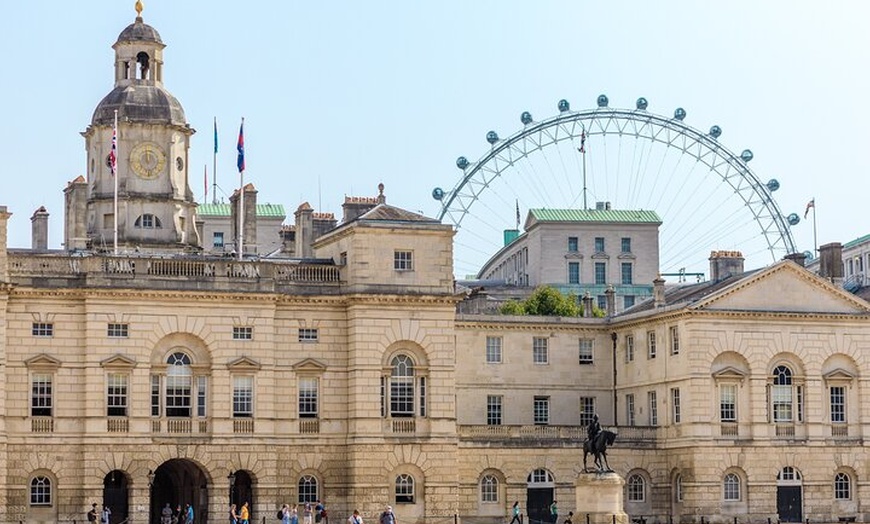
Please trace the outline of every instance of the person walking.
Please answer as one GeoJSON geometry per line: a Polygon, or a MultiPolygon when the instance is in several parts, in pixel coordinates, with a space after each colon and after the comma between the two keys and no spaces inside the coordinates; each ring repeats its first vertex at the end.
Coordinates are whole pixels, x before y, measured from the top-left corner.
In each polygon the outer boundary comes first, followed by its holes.
{"type": "Polygon", "coordinates": [[[281,513],[281,517],[282,524],[290,524],[290,510],[289,505],[285,504],[282,506],[281,513]]]}
{"type": "Polygon", "coordinates": [[[237,513],[237,507],[234,503],[230,505],[229,512],[229,520],[230,524],[238,524],[239,515],[237,513]]]}
{"type": "Polygon", "coordinates": [[[523,524],[523,519],[519,505],[519,501],[515,501],[512,507],[512,518],[509,524],[523,524]]]}
{"type": "Polygon", "coordinates": [[[303,524],[313,524],[312,517],[312,512],[313,510],[310,502],[305,502],[303,509],[303,524]]]}
{"type": "Polygon", "coordinates": [[[93,523],[97,521],[98,514],[97,505],[96,503],[92,503],[92,507],[87,513],[87,521],[93,523]]]}
{"type": "Polygon", "coordinates": [[[161,524],[171,524],[173,517],[173,513],[169,503],[167,502],[161,513],[161,524]]]}
{"type": "Polygon", "coordinates": [[[104,505],[101,513],[100,520],[101,524],[109,524],[110,522],[111,516],[111,512],[110,508],[106,505],[104,505]]]}
{"type": "Polygon", "coordinates": [[[186,504],[185,524],[194,524],[194,510],[191,504],[186,504]]]}
{"type": "Polygon", "coordinates": [[[348,524],[364,524],[359,512],[357,509],[354,509],[352,514],[348,519],[348,524]]]}
{"type": "Polygon", "coordinates": [[[240,514],[240,524],[249,524],[249,519],[250,515],[248,502],[244,502],[242,506],[240,514]]]}
{"type": "Polygon", "coordinates": [[[563,524],[573,524],[573,515],[574,515],[572,511],[569,511],[568,515],[564,521],[563,524]]]}
{"type": "Polygon", "coordinates": [[[397,519],[393,511],[392,506],[387,505],[384,512],[380,515],[379,524],[398,524],[397,519]]]}
{"type": "Polygon", "coordinates": [[[558,511],[557,502],[555,499],[549,507],[551,522],[554,524],[558,524],[558,511]]]}

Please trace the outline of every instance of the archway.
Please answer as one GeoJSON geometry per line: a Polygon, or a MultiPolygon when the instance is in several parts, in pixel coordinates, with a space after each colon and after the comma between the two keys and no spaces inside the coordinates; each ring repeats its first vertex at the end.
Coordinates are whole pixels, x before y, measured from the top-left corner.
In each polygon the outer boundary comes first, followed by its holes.
{"type": "Polygon", "coordinates": [[[236,504],[237,508],[241,508],[246,501],[251,512],[255,506],[254,495],[252,487],[254,483],[249,472],[243,470],[239,470],[231,474],[231,496],[232,503],[236,504]]]}
{"type": "Polygon", "coordinates": [[[782,467],[782,469],[777,476],[777,513],[781,522],[802,522],[803,518],[802,509],[802,480],[800,472],[797,469],[790,466],[782,467]]]}
{"type": "Polygon", "coordinates": [[[104,477],[103,496],[104,504],[111,510],[110,519],[110,524],[116,524],[126,521],[129,515],[129,482],[126,473],[120,470],[113,470],[104,477]]]}
{"type": "Polygon", "coordinates": [[[527,478],[527,497],[526,504],[528,520],[529,524],[536,522],[552,522],[550,515],[549,507],[555,499],[555,484],[554,479],[551,473],[545,469],[540,468],[533,471],[527,478]]]}
{"type": "Polygon", "coordinates": [[[150,522],[159,522],[162,511],[168,503],[174,514],[179,510],[184,511],[188,503],[194,508],[195,522],[208,522],[208,490],[209,480],[205,472],[198,464],[186,459],[172,459],[159,466],[154,475],[154,480],[151,491],[150,516],[150,522]]]}

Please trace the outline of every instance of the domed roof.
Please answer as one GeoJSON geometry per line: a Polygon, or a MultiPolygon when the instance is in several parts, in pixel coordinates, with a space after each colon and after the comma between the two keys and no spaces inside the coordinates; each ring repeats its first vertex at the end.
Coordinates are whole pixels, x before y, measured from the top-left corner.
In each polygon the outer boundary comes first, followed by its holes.
{"type": "Polygon", "coordinates": [[[143,41],[154,42],[162,44],[161,38],[158,32],[151,26],[144,23],[142,17],[137,17],[134,23],[127,26],[118,36],[117,42],[143,41]]]}
{"type": "Polygon", "coordinates": [[[118,109],[118,118],[137,123],[187,125],[183,108],[178,100],[162,87],[151,85],[129,85],[116,87],[99,103],[94,112],[92,119],[92,125],[112,125],[114,121],[114,110],[118,109]]]}

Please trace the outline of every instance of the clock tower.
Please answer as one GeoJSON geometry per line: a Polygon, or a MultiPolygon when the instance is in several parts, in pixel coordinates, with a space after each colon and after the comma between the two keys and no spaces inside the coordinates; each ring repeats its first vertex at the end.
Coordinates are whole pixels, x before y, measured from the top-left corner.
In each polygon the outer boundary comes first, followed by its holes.
{"type": "Polygon", "coordinates": [[[165,89],[163,79],[163,51],[165,47],[158,32],[142,20],[142,2],[136,2],[136,20],[122,31],[114,45],[114,87],[95,108],[91,123],[83,133],[87,152],[87,178],[72,182],[67,189],[67,224],[80,224],[67,228],[66,245],[73,250],[84,237],[92,248],[111,250],[114,242],[115,214],[115,188],[117,182],[117,219],[118,245],[121,252],[135,250],[146,252],[184,252],[198,249],[200,245],[196,229],[196,205],[188,181],[188,154],[190,137],[195,132],[186,121],[184,111],[179,101],[165,89]],[[113,176],[111,158],[113,128],[117,120],[116,172],[113,176]]]}

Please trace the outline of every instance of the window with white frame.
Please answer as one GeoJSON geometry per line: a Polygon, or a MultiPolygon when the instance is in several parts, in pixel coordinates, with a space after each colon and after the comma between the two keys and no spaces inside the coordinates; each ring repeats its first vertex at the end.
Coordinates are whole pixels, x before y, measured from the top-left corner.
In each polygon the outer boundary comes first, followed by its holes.
{"type": "Polygon", "coordinates": [[[381,385],[381,412],[392,417],[415,417],[415,407],[418,407],[419,416],[425,417],[427,412],[427,377],[417,372],[414,362],[408,354],[399,354],[392,358],[388,376],[382,376],[381,385]]]}
{"type": "Polygon", "coordinates": [[[494,475],[486,475],[481,479],[480,486],[480,496],[481,502],[488,503],[495,503],[499,502],[499,481],[494,475]]]}
{"type": "Polygon", "coordinates": [[[789,423],[794,422],[794,388],[792,372],[788,366],[780,365],[773,370],[773,378],[771,390],[771,400],[773,416],[773,422],[778,423],[789,423]]]}
{"type": "Polygon", "coordinates": [[[197,417],[203,418],[207,416],[207,384],[208,376],[196,376],[197,390],[196,389],[197,400],[197,417]]]}
{"type": "Polygon", "coordinates": [[[394,250],[394,269],[398,271],[413,271],[413,252],[408,250],[394,250]]]}
{"type": "Polygon", "coordinates": [[[544,337],[533,337],[533,364],[548,364],[548,339],[544,337]]]}
{"type": "Polygon", "coordinates": [[[233,326],[232,336],[233,340],[252,340],[253,336],[253,327],[249,326],[233,326]]]}
{"type": "Polygon", "coordinates": [[[719,388],[720,402],[720,421],[728,423],[737,421],[737,384],[720,384],[719,388]]]}
{"type": "Polygon", "coordinates": [[[317,418],[319,414],[318,405],[318,399],[319,379],[316,377],[300,377],[298,381],[298,406],[300,418],[317,418]]]}
{"type": "Polygon", "coordinates": [[[579,339],[579,364],[593,364],[593,339],[579,339]]]}
{"type": "Polygon", "coordinates": [[[675,355],[679,354],[680,350],[680,342],[679,331],[677,326],[671,326],[669,329],[671,354],[675,355]]]}
{"type": "Polygon", "coordinates": [[[674,481],[674,495],[675,501],[679,503],[683,502],[683,495],[682,476],[678,474],[674,481]]]}
{"type": "Polygon", "coordinates": [[[51,481],[48,477],[42,476],[35,476],[30,483],[30,506],[52,506],[52,498],[51,481]]]}
{"type": "Polygon", "coordinates": [[[232,399],[233,413],[233,418],[249,418],[253,417],[253,405],[254,377],[250,376],[233,376],[233,395],[232,399]]]}
{"type": "Polygon", "coordinates": [[[413,476],[406,474],[402,474],[397,477],[395,483],[395,503],[400,504],[404,503],[409,504],[413,504],[415,501],[415,482],[413,476]]]}
{"type": "Polygon", "coordinates": [[[162,405],[161,400],[161,377],[158,375],[152,375],[150,385],[151,409],[151,417],[160,417],[162,405]]]}
{"type": "Polygon", "coordinates": [[[650,426],[658,426],[658,419],[657,396],[657,392],[654,390],[649,391],[647,396],[648,402],[649,422],[650,426]]]}
{"type": "Polygon", "coordinates": [[[53,337],[53,323],[41,322],[32,322],[32,336],[37,337],[53,337]]]}
{"type": "Polygon", "coordinates": [[[318,491],[318,481],[313,475],[305,475],[300,478],[298,482],[298,501],[300,504],[309,503],[314,503],[319,500],[318,491]]]}
{"type": "Polygon", "coordinates": [[[502,409],[503,397],[499,395],[488,395],[486,408],[487,410],[487,425],[502,425],[502,409]]]}
{"type": "Polygon", "coordinates": [[[851,479],[849,475],[843,472],[839,472],[835,474],[834,483],[834,498],[837,500],[852,500],[851,479]]]}
{"type": "Polygon", "coordinates": [[[213,248],[220,249],[224,248],[224,232],[213,232],[213,248]]]}
{"type": "Polygon", "coordinates": [[[166,415],[170,417],[190,417],[191,413],[193,373],[191,367],[191,361],[187,353],[177,352],[169,356],[167,363],[165,399],[166,415]]]}
{"type": "Polygon", "coordinates": [[[634,394],[625,394],[626,412],[626,425],[631,426],[635,426],[635,398],[634,394]]]}
{"type": "Polygon", "coordinates": [[[34,373],[31,377],[31,416],[38,417],[50,417],[53,413],[53,375],[49,373],[34,373]]]}
{"type": "Polygon", "coordinates": [[[724,476],[723,483],[723,497],[724,501],[741,501],[741,484],[739,476],[734,473],[729,473],[724,476]]]}
{"type": "Polygon", "coordinates": [[[657,347],[656,346],[656,335],[655,331],[648,331],[647,334],[648,356],[649,359],[653,359],[656,358],[657,347]]]}
{"type": "Polygon", "coordinates": [[[146,214],[148,213],[138,216],[134,223],[134,227],[138,229],[157,229],[162,228],[162,224],[159,218],[152,214],[146,214]]]}
{"type": "Polygon", "coordinates": [[[632,362],[634,359],[634,353],[635,349],[634,344],[634,335],[626,335],[625,340],[625,347],[626,351],[625,354],[625,358],[626,362],[632,362]]]}
{"type": "Polygon", "coordinates": [[[107,338],[128,338],[129,329],[129,325],[126,323],[108,323],[107,328],[107,338]]]}
{"type": "Polygon", "coordinates": [[[319,333],[317,328],[299,328],[298,333],[298,342],[317,342],[319,337],[319,333]]]}
{"type": "Polygon", "coordinates": [[[107,395],[106,399],[107,405],[107,416],[122,417],[128,416],[128,375],[120,373],[109,373],[107,376],[107,395]]]}
{"type": "Polygon", "coordinates": [[[486,363],[502,363],[502,344],[503,340],[502,337],[496,336],[486,336],[486,363]]]}
{"type": "Polygon", "coordinates": [[[596,412],[595,403],[595,397],[580,397],[580,425],[586,427],[591,423],[596,412]]]}
{"type": "Polygon", "coordinates": [[[549,425],[550,403],[550,398],[546,396],[534,396],[533,411],[534,425],[549,425]]]}
{"type": "Polygon", "coordinates": [[[671,391],[672,413],[672,424],[679,424],[681,421],[681,403],[680,388],[672,388],[671,391]]]}
{"type": "Polygon", "coordinates": [[[830,415],[832,424],[846,424],[846,388],[843,386],[829,386],[830,402],[830,415]]]}
{"type": "Polygon", "coordinates": [[[645,502],[645,482],[643,477],[638,474],[631,474],[627,480],[626,484],[627,494],[627,498],[629,502],[645,502]]]}

